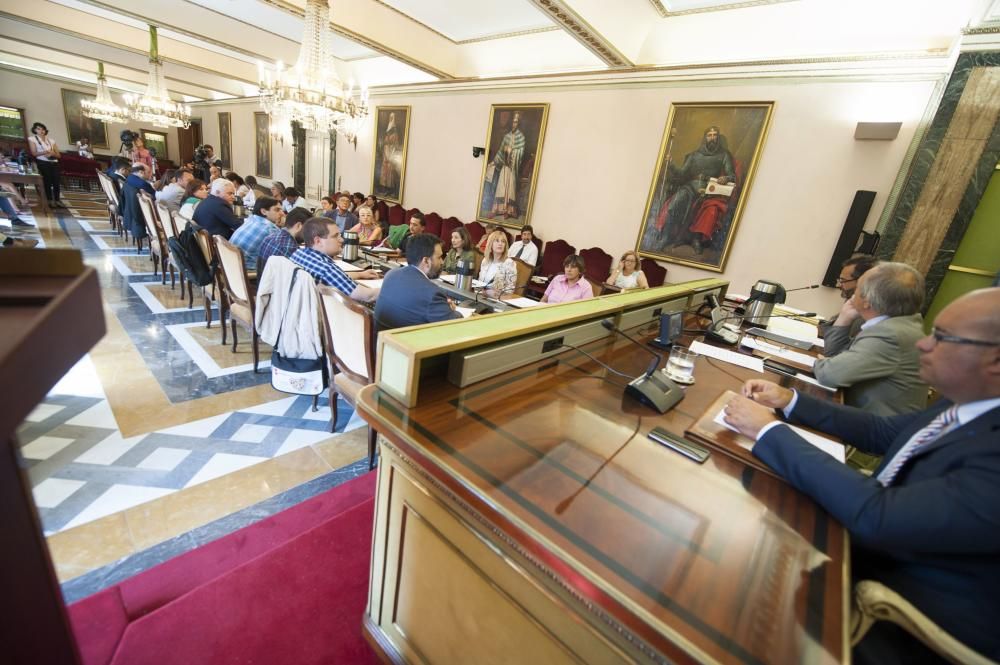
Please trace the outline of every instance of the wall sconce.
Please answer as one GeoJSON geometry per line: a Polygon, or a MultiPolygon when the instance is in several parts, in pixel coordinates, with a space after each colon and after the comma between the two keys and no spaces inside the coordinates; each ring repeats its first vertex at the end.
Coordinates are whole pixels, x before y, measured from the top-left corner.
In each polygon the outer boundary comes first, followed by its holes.
{"type": "Polygon", "coordinates": [[[856,128],[854,136],[855,140],[885,140],[890,141],[896,139],[901,128],[902,122],[858,122],[856,128]]]}

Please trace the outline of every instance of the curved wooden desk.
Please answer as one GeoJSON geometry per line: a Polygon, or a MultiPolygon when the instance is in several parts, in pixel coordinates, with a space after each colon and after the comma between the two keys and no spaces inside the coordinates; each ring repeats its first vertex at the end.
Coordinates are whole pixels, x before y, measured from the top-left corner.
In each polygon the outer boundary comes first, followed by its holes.
{"type": "MultiPolygon", "coordinates": [[[[382,435],[371,585],[364,631],[376,649],[393,662],[464,663],[659,662],[830,663],[847,661],[847,537],[844,529],[813,502],[779,480],[716,452],[700,466],[646,439],[647,432],[658,424],[680,435],[723,389],[733,389],[753,372],[699,358],[696,381],[676,409],[663,415],[622,398],[622,380],[574,351],[567,352],[460,389],[432,376],[422,379],[420,403],[407,410],[375,385],[361,391],[359,411],[382,435]]],[[[587,344],[586,350],[625,374],[636,375],[646,367],[650,356],[623,339],[610,337],[587,344]]]]}

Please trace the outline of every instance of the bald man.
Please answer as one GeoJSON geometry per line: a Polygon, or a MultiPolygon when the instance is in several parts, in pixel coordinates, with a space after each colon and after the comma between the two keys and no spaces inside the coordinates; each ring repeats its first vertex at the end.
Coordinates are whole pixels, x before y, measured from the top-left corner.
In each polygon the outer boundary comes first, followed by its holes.
{"type": "MultiPolygon", "coordinates": [[[[726,421],[756,441],[752,452],[788,482],[817,501],[850,531],[853,545],[852,572],[856,580],[875,579],[895,590],[957,639],[991,659],[1000,659],[1000,496],[1000,287],[971,291],[940,311],[931,334],[918,341],[921,377],[945,398],[927,410],[889,417],[880,416],[819,400],[759,379],[746,382],[742,395],[726,407],[726,421]],[[840,438],[866,452],[885,456],[872,477],[860,474],[805,442],[777,418],[776,409],[790,422],[805,425],[840,438]]],[[[940,662],[935,654],[893,624],[881,622],[856,646],[854,663],[909,663],[940,662]]]]}

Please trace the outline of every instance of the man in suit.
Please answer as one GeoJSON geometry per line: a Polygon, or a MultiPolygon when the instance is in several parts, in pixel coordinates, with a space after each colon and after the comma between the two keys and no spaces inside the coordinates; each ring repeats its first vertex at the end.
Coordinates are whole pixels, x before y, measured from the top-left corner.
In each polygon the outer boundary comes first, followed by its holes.
{"type": "Polygon", "coordinates": [[[194,210],[193,221],[212,235],[220,235],[229,240],[236,229],[242,224],[242,220],[235,215],[232,208],[235,197],[235,187],[232,182],[224,178],[217,178],[211,182],[210,195],[201,202],[194,210]]]}
{"type": "Polygon", "coordinates": [[[138,191],[146,191],[154,199],[156,193],[149,181],[151,174],[148,166],[140,162],[132,165],[131,171],[123,185],[121,198],[123,223],[136,239],[142,239],[148,236],[142,211],[139,206],[138,191]]]}
{"type": "MultiPolygon", "coordinates": [[[[852,317],[861,321],[858,333],[845,350],[833,356],[818,359],[812,369],[816,377],[824,386],[845,388],[845,403],[879,415],[895,415],[923,408],[926,404],[927,386],[919,377],[919,354],[915,344],[924,335],[922,318],[919,311],[923,301],[924,281],[920,273],[904,263],[881,263],[862,275],[850,300],[852,317]]],[[[852,318],[846,326],[835,328],[837,335],[848,330],[852,318]]],[[[832,339],[832,331],[827,343],[832,339]]]]}
{"type": "Polygon", "coordinates": [[[376,325],[381,330],[432,322],[462,318],[454,305],[439,288],[430,281],[438,277],[443,266],[442,241],[437,237],[427,233],[410,236],[407,246],[407,266],[394,269],[386,274],[375,309],[376,325]]]}
{"type": "Polygon", "coordinates": [[[854,315],[853,307],[850,303],[860,277],[878,263],[874,256],[866,255],[855,255],[844,261],[837,279],[837,284],[841,292],[841,296],[845,301],[839,313],[819,323],[819,334],[825,341],[824,352],[828,357],[835,355],[846,348],[859,330],[861,321],[854,315]]]}
{"type": "MultiPolygon", "coordinates": [[[[852,571],[856,580],[875,579],[897,592],[955,638],[989,658],[1000,659],[1000,497],[1000,287],[968,292],[938,313],[932,334],[919,341],[921,376],[945,398],[927,410],[886,418],[813,398],[760,379],[744,384],[743,395],[727,404],[725,419],[742,433],[756,440],[752,452],[792,485],[812,497],[851,532],[853,548],[852,571]],[[777,419],[774,409],[780,409],[786,419],[837,436],[865,451],[885,455],[882,463],[869,478],[813,447],[777,419]]],[[[881,622],[855,648],[855,663],[917,663],[938,661],[932,652],[893,624],[881,622]]]]}

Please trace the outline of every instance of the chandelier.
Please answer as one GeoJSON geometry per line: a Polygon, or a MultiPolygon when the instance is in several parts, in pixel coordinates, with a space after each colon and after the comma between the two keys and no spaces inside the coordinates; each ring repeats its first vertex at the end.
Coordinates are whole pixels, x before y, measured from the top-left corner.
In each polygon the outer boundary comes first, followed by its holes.
{"type": "Polygon", "coordinates": [[[102,121],[106,123],[126,123],[129,117],[125,110],[113,102],[104,72],[104,66],[102,62],[98,62],[97,90],[96,99],[83,99],[81,103],[82,114],[86,117],[102,121]]]}
{"type": "Polygon", "coordinates": [[[149,62],[150,66],[148,87],[144,95],[124,94],[124,98],[130,118],[140,122],[147,122],[159,127],[190,127],[191,107],[169,99],[162,71],[162,63],[158,57],[157,28],[149,25],[150,41],[149,62]]]}
{"type": "Polygon", "coordinates": [[[272,73],[259,64],[259,88],[260,104],[271,117],[271,130],[272,134],[287,135],[291,132],[291,122],[298,122],[304,129],[324,131],[336,130],[353,142],[369,113],[367,92],[363,90],[358,98],[353,97],[351,87],[346,90],[333,67],[333,57],[330,50],[331,37],[328,0],[307,0],[305,12],[304,33],[297,64],[288,70],[279,62],[272,78],[272,73]]]}

